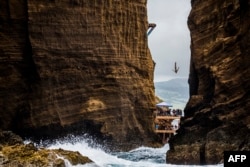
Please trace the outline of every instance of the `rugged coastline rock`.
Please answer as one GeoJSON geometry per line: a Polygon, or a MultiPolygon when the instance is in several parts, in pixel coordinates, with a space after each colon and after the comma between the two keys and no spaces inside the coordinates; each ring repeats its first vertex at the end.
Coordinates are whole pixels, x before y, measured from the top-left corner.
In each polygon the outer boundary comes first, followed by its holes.
{"type": "Polygon", "coordinates": [[[83,156],[78,152],[69,151],[61,149],[51,149],[39,148],[35,147],[33,143],[25,144],[24,145],[23,141],[20,136],[17,135],[10,131],[1,131],[0,129],[0,166],[3,167],[14,166],[12,167],[21,166],[46,166],[63,167],[67,166],[67,163],[70,163],[72,165],[80,165],[88,163],[94,163],[87,157],[83,156]]]}
{"type": "Polygon", "coordinates": [[[0,72],[0,129],[10,129],[23,136],[48,137],[66,134],[73,131],[86,132],[96,135],[100,138],[109,139],[113,144],[126,149],[132,148],[139,144],[147,145],[153,140],[148,137],[153,135],[153,124],[152,109],[155,105],[153,77],[154,64],[147,43],[147,35],[148,24],[147,19],[146,0],[133,1],[129,0],[109,0],[105,1],[93,0],[69,0],[61,1],[23,0],[5,0],[0,2],[0,72]]]}
{"type": "Polygon", "coordinates": [[[250,38],[250,12],[249,7],[250,5],[248,0],[238,0],[240,1],[230,0],[226,1],[220,0],[210,0],[206,1],[192,0],[192,8],[188,20],[188,25],[191,32],[191,58],[189,82],[190,88],[190,98],[188,103],[185,108],[185,117],[182,119],[180,128],[177,135],[170,139],[170,149],[167,153],[167,162],[177,164],[212,164],[223,163],[223,151],[230,150],[238,151],[243,150],[250,150],[250,120],[249,109],[250,105],[249,94],[250,86],[249,82],[250,76],[250,72],[249,68],[250,64],[249,58],[250,38]]]}
{"type": "Polygon", "coordinates": [[[11,166],[47,166],[62,167],[66,167],[68,162],[72,165],[82,165],[88,163],[94,163],[87,157],[83,156],[78,152],[67,151],[62,149],[56,149],[52,150],[46,149],[39,149],[35,147],[31,142],[30,144],[26,144],[7,146],[2,147],[0,151],[0,158],[1,160],[0,165],[4,167],[11,166]]]}

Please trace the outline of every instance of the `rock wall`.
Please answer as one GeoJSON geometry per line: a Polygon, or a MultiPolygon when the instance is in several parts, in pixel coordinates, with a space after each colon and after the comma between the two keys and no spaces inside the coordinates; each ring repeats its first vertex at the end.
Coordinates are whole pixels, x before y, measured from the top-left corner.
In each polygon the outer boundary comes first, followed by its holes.
{"type": "Polygon", "coordinates": [[[147,19],[146,0],[135,1],[131,0],[65,0],[61,1],[55,0],[50,1],[38,0],[5,0],[0,2],[0,72],[0,128],[13,130],[22,135],[46,136],[57,135],[74,130],[96,134],[123,145],[131,145],[141,143],[148,143],[148,135],[152,133],[152,109],[155,103],[154,94],[153,75],[154,65],[147,44],[147,34],[148,24],[147,19]]]}
{"type": "Polygon", "coordinates": [[[170,150],[167,154],[167,162],[179,164],[215,164],[223,162],[223,150],[250,150],[250,117],[249,112],[250,102],[249,97],[250,83],[249,85],[250,73],[249,69],[250,63],[249,55],[250,41],[250,21],[249,0],[207,0],[209,1],[191,0],[192,8],[188,20],[188,25],[191,32],[191,60],[189,81],[190,89],[190,98],[188,103],[185,108],[185,117],[181,122],[181,127],[176,136],[174,136],[170,142],[170,150]]]}

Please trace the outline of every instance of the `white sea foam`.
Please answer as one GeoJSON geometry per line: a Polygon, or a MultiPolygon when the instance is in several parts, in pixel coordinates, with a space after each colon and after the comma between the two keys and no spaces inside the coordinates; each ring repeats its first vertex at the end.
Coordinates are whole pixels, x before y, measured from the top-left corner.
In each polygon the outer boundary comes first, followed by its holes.
{"type": "MultiPolygon", "coordinates": [[[[90,147],[89,140],[84,140],[82,137],[79,141],[78,139],[76,143],[66,141],[64,142],[61,141],[48,147],[48,148],[53,149],[61,148],[66,150],[77,151],[81,153],[81,154],[90,158],[94,163],[90,164],[82,165],[77,165],[77,167],[98,167],[96,166],[103,167],[198,167],[200,166],[182,165],[177,165],[167,164],[165,163],[165,159],[166,153],[169,148],[168,144],[161,148],[154,148],[146,147],[142,146],[136,149],[132,150],[128,152],[123,152],[109,153],[103,150],[102,148],[98,147],[93,147],[93,142],[90,147]]],[[[223,163],[218,165],[213,165],[201,166],[204,167],[223,167],[223,163]]],[[[71,167],[69,163],[67,163],[67,167],[71,167]]]]}

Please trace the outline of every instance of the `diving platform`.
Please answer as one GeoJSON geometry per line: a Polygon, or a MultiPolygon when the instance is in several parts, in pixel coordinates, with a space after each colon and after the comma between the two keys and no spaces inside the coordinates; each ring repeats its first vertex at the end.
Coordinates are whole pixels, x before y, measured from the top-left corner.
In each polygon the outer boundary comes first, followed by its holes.
{"type": "Polygon", "coordinates": [[[179,124],[178,126],[176,125],[172,125],[172,123],[174,120],[178,121],[178,125],[180,122],[181,116],[169,115],[163,115],[165,116],[159,115],[161,116],[156,115],[154,120],[155,126],[155,133],[162,133],[175,134],[177,129],[179,128],[179,124]]]}
{"type": "Polygon", "coordinates": [[[155,119],[161,119],[165,120],[163,119],[168,120],[172,120],[179,119],[180,121],[181,117],[181,116],[167,115],[163,116],[159,115],[161,116],[156,115],[155,119]]]}
{"type": "Polygon", "coordinates": [[[154,113],[154,132],[162,136],[162,142],[164,143],[168,142],[168,141],[171,136],[176,134],[176,132],[179,128],[182,115],[182,110],[178,109],[171,109],[168,107],[172,107],[172,106],[164,102],[163,102],[156,105],[156,109],[154,113]]]}

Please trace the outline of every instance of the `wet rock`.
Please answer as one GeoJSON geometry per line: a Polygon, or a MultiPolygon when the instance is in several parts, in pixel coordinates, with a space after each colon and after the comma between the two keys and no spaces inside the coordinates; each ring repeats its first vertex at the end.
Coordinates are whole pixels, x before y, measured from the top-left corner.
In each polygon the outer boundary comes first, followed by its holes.
{"type": "Polygon", "coordinates": [[[53,167],[66,167],[65,163],[63,159],[56,159],[53,163],[53,167]]]}
{"type": "Polygon", "coordinates": [[[24,144],[19,136],[10,131],[1,131],[0,142],[0,166],[3,167],[14,166],[12,167],[19,166],[42,166],[46,167],[49,166],[64,167],[66,166],[65,161],[69,161],[72,165],[76,165],[90,163],[94,163],[87,157],[83,156],[78,152],[69,151],[61,149],[54,149],[54,150],[42,148],[37,148],[33,143],[25,144],[24,144]]]}
{"type": "Polygon", "coordinates": [[[0,144],[3,145],[9,145],[22,144],[23,142],[22,138],[19,136],[10,131],[1,131],[0,129],[0,144]]]}
{"type": "Polygon", "coordinates": [[[57,154],[58,155],[63,157],[68,160],[69,160],[69,161],[72,165],[83,164],[93,162],[87,157],[82,156],[79,152],[74,152],[61,149],[56,149],[58,150],[54,150],[57,154]]]}
{"type": "Polygon", "coordinates": [[[73,165],[84,164],[93,162],[88,158],[83,156],[78,152],[75,152],[63,150],[62,149],[58,150],[41,149],[37,149],[32,143],[29,144],[25,145],[23,145],[4,146],[1,151],[1,158],[4,160],[1,165],[8,166],[19,166],[17,165],[26,166],[30,165],[39,166],[49,166],[51,165],[61,167],[67,166],[65,164],[65,160],[67,160],[73,165]]]}

